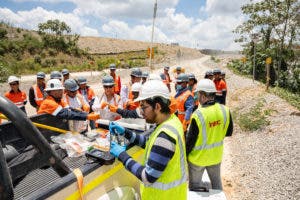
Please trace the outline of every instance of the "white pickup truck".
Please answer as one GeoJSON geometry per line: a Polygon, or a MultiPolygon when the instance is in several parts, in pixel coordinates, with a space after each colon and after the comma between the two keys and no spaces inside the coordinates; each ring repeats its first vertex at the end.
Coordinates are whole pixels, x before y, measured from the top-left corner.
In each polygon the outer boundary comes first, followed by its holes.
{"type": "MultiPolygon", "coordinates": [[[[32,123],[44,124],[61,129],[68,130],[68,122],[65,120],[61,120],[49,115],[36,115],[29,118],[13,104],[5,98],[0,95],[0,112],[10,120],[0,124],[0,199],[56,199],[80,199],[82,193],[85,200],[104,199],[139,199],[139,180],[127,171],[119,161],[115,160],[112,164],[108,165],[100,162],[91,162],[84,156],[72,158],[66,156],[66,152],[57,145],[51,143],[50,137],[59,133],[42,128],[38,128],[32,123]],[[75,176],[73,172],[74,168],[79,168],[83,175],[83,181],[80,186],[80,177],[75,176]]],[[[221,191],[208,190],[210,192],[189,192],[188,199],[226,199],[225,194],[221,191]]],[[[128,152],[135,160],[141,160],[144,150],[136,146],[128,148],[128,152]]]]}

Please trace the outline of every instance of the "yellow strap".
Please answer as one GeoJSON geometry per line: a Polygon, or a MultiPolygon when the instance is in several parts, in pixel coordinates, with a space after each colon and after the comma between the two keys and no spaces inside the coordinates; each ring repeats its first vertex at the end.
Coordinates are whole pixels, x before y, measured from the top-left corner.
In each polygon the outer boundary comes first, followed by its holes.
{"type": "MultiPolygon", "coordinates": [[[[68,130],[61,129],[54,127],[43,124],[38,123],[34,122],[32,122],[34,125],[40,128],[46,129],[57,132],[62,133],[64,134],[68,132],[68,130]]],[[[0,118],[2,119],[6,119],[7,121],[7,117],[5,115],[1,114],[0,113],[0,118]]]]}
{"type": "Polygon", "coordinates": [[[77,179],[78,189],[80,195],[80,199],[83,200],[83,176],[82,171],[78,168],[77,168],[73,170],[73,172],[75,175],[77,179]]]}
{"type": "MultiPolygon", "coordinates": [[[[121,163],[119,163],[104,173],[96,177],[84,186],[84,193],[86,194],[97,187],[109,178],[124,168],[123,164],[121,163]]],[[[66,198],[64,199],[69,200],[74,200],[78,199],[80,194],[79,195],[77,190],[76,192],[75,192],[66,198]]],[[[136,159],[141,156],[144,152],[144,149],[141,149],[136,152],[132,154],[132,158],[135,159],[136,159]]]]}

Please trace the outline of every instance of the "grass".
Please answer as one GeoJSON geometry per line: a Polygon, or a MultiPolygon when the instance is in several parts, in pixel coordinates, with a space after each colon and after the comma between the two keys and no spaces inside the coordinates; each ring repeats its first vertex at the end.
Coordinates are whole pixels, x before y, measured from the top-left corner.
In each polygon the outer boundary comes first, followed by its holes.
{"type": "Polygon", "coordinates": [[[292,105],[296,107],[299,111],[300,109],[300,94],[298,93],[293,93],[282,88],[278,87],[273,87],[275,88],[270,88],[270,90],[269,91],[280,97],[284,99],[292,105]]]}
{"type": "Polygon", "coordinates": [[[216,56],[211,56],[210,59],[216,63],[219,63],[221,60],[215,57],[216,56]]]}
{"type": "Polygon", "coordinates": [[[240,109],[238,109],[234,110],[232,114],[235,121],[243,131],[255,131],[263,128],[270,124],[270,121],[266,118],[275,110],[270,109],[266,109],[265,106],[266,103],[264,99],[260,99],[257,104],[252,107],[251,107],[249,111],[245,113],[240,113],[240,109]]]}

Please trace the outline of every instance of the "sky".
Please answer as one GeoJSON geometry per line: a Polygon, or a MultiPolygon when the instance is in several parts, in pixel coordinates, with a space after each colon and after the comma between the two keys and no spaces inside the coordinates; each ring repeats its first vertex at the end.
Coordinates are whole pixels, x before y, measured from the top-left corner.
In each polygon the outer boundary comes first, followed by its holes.
{"type": "MultiPolygon", "coordinates": [[[[107,37],[112,38],[136,40],[150,42],[153,18],[153,11],[155,0],[0,0],[0,20],[9,23],[16,27],[37,30],[38,24],[43,23],[50,19],[58,19],[64,22],[71,27],[72,32],[85,36],[107,37]]],[[[240,7],[250,0],[157,0],[157,12],[155,21],[153,41],[161,43],[178,43],[183,46],[200,49],[204,49],[237,50],[241,49],[240,45],[234,42],[235,36],[232,32],[236,27],[244,21],[246,16],[242,15],[240,7]]]]}

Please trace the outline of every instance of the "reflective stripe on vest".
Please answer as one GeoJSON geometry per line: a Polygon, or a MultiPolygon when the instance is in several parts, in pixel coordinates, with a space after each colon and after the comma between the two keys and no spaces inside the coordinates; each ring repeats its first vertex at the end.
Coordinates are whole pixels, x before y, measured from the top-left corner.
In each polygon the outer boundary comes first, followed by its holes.
{"type": "Polygon", "coordinates": [[[15,105],[19,108],[24,107],[25,106],[23,101],[21,102],[14,102],[15,105]]]}
{"type": "Polygon", "coordinates": [[[149,185],[147,185],[147,187],[151,187],[156,189],[167,190],[175,187],[180,185],[185,182],[186,182],[187,178],[186,170],[185,168],[185,164],[184,149],[181,137],[178,131],[173,127],[167,124],[161,126],[161,128],[164,128],[169,130],[174,133],[178,138],[179,147],[180,153],[180,169],[182,173],[181,179],[168,183],[154,182],[153,184],[149,185]]]}
{"type": "MultiPolygon", "coordinates": [[[[206,123],[202,114],[200,111],[200,110],[197,109],[196,112],[195,112],[200,120],[202,127],[202,139],[203,137],[202,145],[200,146],[195,146],[194,149],[197,150],[210,149],[215,147],[222,146],[223,144],[223,139],[221,142],[217,142],[212,144],[207,144],[207,138],[206,123]]],[[[219,104],[223,115],[224,123],[223,128],[225,128],[227,120],[226,113],[225,109],[223,105],[219,104]]]]}
{"type": "Polygon", "coordinates": [[[44,100],[44,98],[43,94],[37,84],[36,83],[33,87],[34,95],[34,99],[37,105],[40,106],[42,101],[44,100]]]}
{"type": "Polygon", "coordinates": [[[187,90],[185,91],[177,97],[176,98],[177,109],[178,117],[179,118],[181,122],[183,122],[185,115],[186,111],[185,113],[185,107],[184,105],[189,96],[193,96],[190,90],[187,90]]]}

